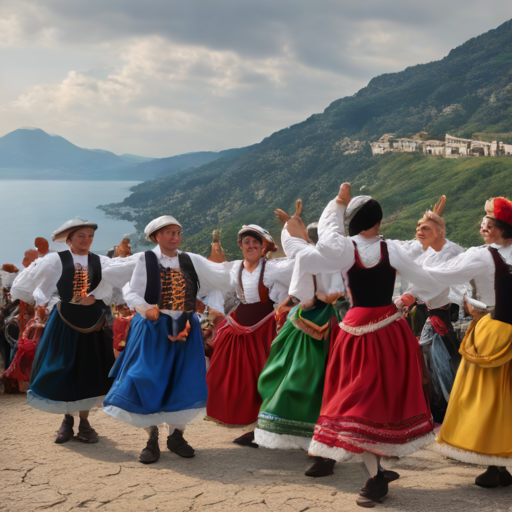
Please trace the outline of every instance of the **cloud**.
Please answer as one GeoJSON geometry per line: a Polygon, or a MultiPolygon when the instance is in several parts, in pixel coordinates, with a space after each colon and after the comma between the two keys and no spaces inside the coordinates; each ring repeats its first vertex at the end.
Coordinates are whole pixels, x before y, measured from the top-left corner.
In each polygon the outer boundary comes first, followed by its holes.
{"type": "MultiPolygon", "coordinates": [[[[79,145],[161,157],[193,150],[218,150],[255,143],[276,130],[305,119],[338,98],[352,94],[378,74],[400,70],[410,65],[442,58],[452,48],[506,20],[510,0],[490,0],[484,5],[473,0],[446,2],[435,0],[423,4],[406,1],[298,0],[146,0],[45,0],[4,0],[0,5],[0,48],[5,56],[9,49],[34,49],[47,64],[44,83],[34,74],[28,87],[26,76],[14,98],[0,104],[0,131],[30,123],[60,134],[79,145]],[[57,66],[63,48],[77,56],[75,66],[57,66]],[[47,77],[54,66],[52,80],[47,77]]],[[[4,71],[16,70],[15,56],[4,66],[4,71]]],[[[12,72],[10,92],[15,88],[17,74],[12,72]]]]}

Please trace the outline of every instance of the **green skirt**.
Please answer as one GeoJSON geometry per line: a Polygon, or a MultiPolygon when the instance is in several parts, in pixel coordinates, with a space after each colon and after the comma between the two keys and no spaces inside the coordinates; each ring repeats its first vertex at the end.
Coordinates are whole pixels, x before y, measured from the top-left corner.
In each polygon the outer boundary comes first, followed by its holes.
{"type": "Polygon", "coordinates": [[[304,311],[296,307],[292,309],[285,324],[272,344],[269,357],[258,380],[258,391],[263,401],[258,418],[258,423],[255,432],[255,440],[260,446],[280,449],[299,448],[308,449],[321,408],[326,366],[329,349],[330,336],[321,340],[314,339],[295,326],[293,320],[300,317],[319,326],[329,323],[334,314],[334,309],[330,304],[304,311]]]}

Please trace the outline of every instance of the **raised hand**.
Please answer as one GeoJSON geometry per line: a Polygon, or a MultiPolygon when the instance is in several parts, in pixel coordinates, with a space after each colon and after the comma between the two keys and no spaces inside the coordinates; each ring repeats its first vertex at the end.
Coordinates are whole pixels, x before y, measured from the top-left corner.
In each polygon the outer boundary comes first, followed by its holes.
{"type": "Polygon", "coordinates": [[[340,204],[348,205],[352,197],[351,194],[351,187],[349,183],[343,183],[340,187],[340,188],[336,201],[339,205],[340,204]]]}
{"type": "Polygon", "coordinates": [[[284,225],[291,217],[287,213],[280,209],[276,209],[275,212],[274,212],[278,220],[284,225]]]}

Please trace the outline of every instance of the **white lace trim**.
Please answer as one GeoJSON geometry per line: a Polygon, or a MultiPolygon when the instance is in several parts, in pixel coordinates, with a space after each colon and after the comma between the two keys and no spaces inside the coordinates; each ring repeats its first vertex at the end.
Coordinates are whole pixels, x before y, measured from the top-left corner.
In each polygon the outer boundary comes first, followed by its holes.
{"type": "Polygon", "coordinates": [[[194,419],[199,416],[205,417],[206,413],[206,408],[189,409],[180,411],[168,412],[162,412],[151,414],[138,414],[127,411],[115,406],[110,405],[103,408],[104,412],[117,419],[137,427],[146,427],[159,425],[164,423],[172,425],[185,425],[194,419]]]}
{"type": "Polygon", "coordinates": [[[346,332],[358,336],[371,332],[374,332],[392,323],[401,317],[402,313],[398,312],[380,321],[375,323],[355,327],[347,325],[341,321],[339,324],[340,328],[346,332]]]}
{"type": "Polygon", "coordinates": [[[274,433],[257,428],[255,430],[255,442],[262,447],[272,449],[300,449],[308,451],[311,441],[311,437],[305,437],[274,433]]]}
{"type": "Polygon", "coordinates": [[[82,411],[89,411],[95,408],[101,407],[105,397],[105,395],[97,397],[93,397],[72,402],[56,401],[41,397],[29,389],[27,392],[27,404],[32,407],[45,412],[56,414],[73,414],[82,411]]]}
{"type": "Polygon", "coordinates": [[[507,458],[481,454],[456,448],[443,443],[436,443],[435,450],[444,456],[461,462],[485,466],[501,466],[512,467],[512,458],[507,458]]]}
{"type": "MultiPolygon", "coordinates": [[[[433,433],[429,433],[408,443],[402,444],[376,443],[358,443],[358,447],[365,451],[386,457],[403,457],[415,452],[428,445],[434,443],[435,439],[433,433]]],[[[313,440],[308,451],[310,455],[318,456],[335,460],[338,462],[362,462],[361,454],[357,454],[338,447],[331,447],[317,441],[313,440]]]]}

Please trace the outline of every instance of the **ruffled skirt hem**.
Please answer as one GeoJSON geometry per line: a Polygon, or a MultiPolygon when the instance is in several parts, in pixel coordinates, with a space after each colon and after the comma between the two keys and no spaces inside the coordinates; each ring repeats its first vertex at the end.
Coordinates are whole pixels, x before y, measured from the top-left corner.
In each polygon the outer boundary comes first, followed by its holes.
{"type": "Polygon", "coordinates": [[[333,446],[329,446],[315,440],[312,441],[309,450],[310,455],[332,459],[338,462],[361,462],[362,460],[360,453],[367,451],[385,457],[403,457],[411,454],[430,444],[434,443],[435,439],[433,433],[429,433],[404,444],[374,443],[360,444],[361,452],[357,453],[351,452],[342,448],[333,446]]]}
{"type": "Polygon", "coordinates": [[[457,460],[461,462],[484,466],[497,466],[512,467],[512,458],[501,457],[478,453],[457,448],[443,443],[438,442],[434,445],[436,450],[445,457],[457,460]]]}
{"type": "Polygon", "coordinates": [[[57,401],[41,397],[29,389],[27,392],[27,404],[32,407],[45,412],[56,414],[73,414],[82,411],[89,411],[102,405],[105,395],[101,396],[88,398],[71,402],[57,401]]]}
{"type": "Polygon", "coordinates": [[[256,428],[255,431],[255,442],[262,447],[272,449],[301,449],[308,452],[312,438],[286,434],[280,434],[256,428]]]}
{"type": "Polygon", "coordinates": [[[165,423],[171,425],[184,426],[194,419],[201,416],[204,418],[206,411],[206,407],[167,412],[164,411],[151,414],[141,414],[130,412],[115,406],[110,405],[103,408],[104,412],[119,420],[137,427],[145,428],[146,427],[159,425],[165,423]]]}

